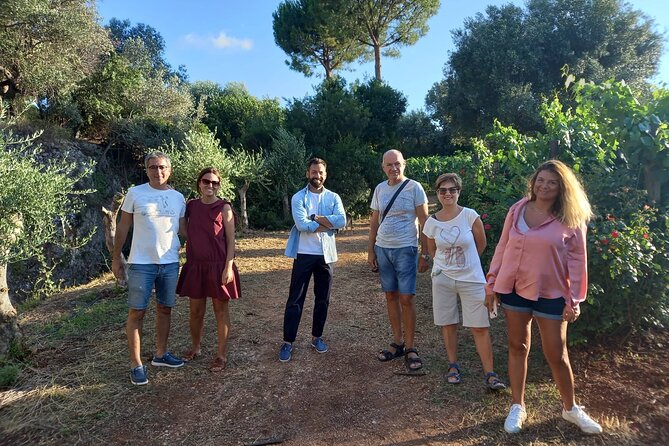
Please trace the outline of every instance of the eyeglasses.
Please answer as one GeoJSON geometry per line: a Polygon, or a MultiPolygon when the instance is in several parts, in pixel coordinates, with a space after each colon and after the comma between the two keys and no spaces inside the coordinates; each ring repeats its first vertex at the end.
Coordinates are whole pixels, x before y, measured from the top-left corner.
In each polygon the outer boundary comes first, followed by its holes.
{"type": "Polygon", "coordinates": [[[220,181],[214,181],[202,178],[201,181],[205,186],[209,186],[210,185],[213,187],[219,187],[220,185],[220,181]]]}
{"type": "Polygon", "coordinates": [[[448,188],[438,188],[437,191],[438,194],[444,195],[448,192],[449,194],[454,195],[458,193],[460,189],[457,187],[450,187],[448,188]]]}
{"type": "Polygon", "coordinates": [[[151,165],[147,167],[150,170],[154,171],[158,170],[162,171],[168,169],[169,169],[170,166],[164,165],[151,165]]]}

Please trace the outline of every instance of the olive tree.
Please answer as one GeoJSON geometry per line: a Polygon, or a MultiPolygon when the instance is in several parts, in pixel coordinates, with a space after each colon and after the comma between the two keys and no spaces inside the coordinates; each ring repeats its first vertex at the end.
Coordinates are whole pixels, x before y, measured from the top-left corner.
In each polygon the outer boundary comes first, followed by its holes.
{"type": "Polygon", "coordinates": [[[3,0],[0,7],[0,97],[9,101],[16,97],[52,97],[66,92],[72,89],[76,83],[96,68],[100,55],[112,47],[106,32],[99,23],[99,17],[94,3],[87,0],[3,0]]]}
{"type": "MultiPolygon", "coordinates": [[[[78,182],[91,173],[92,165],[82,167],[69,162],[44,156],[39,146],[34,146],[32,142],[36,136],[25,138],[18,138],[6,127],[0,127],[0,356],[6,354],[12,344],[19,335],[15,309],[10,299],[7,278],[7,265],[28,259],[38,254],[45,244],[50,243],[72,246],[73,241],[68,230],[68,223],[79,211],[81,203],[77,196],[93,191],[78,189],[78,182]]],[[[0,119],[4,112],[0,109],[0,119]]]]}

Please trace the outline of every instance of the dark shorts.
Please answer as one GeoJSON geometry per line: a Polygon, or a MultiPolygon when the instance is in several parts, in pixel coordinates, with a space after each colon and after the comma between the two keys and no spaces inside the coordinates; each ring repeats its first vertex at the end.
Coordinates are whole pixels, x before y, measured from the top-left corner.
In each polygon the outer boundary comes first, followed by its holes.
{"type": "Polygon", "coordinates": [[[563,311],[566,304],[563,297],[549,299],[540,297],[537,301],[526,299],[513,292],[509,294],[500,294],[502,305],[506,310],[529,313],[536,317],[540,317],[555,320],[562,320],[563,311]]]}

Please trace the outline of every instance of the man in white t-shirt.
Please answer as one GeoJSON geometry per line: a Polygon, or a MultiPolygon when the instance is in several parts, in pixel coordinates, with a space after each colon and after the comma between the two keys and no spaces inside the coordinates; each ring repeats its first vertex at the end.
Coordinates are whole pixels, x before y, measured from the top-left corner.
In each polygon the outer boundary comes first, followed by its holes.
{"type": "Polygon", "coordinates": [[[381,350],[378,354],[378,359],[383,362],[404,356],[407,369],[410,373],[419,370],[423,364],[414,345],[416,314],[414,301],[416,290],[416,273],[427,271],[429,258],[425,238],[420,236],[419,226],[423,226],[428,215],[428,204],[427,197],[420,183],[406,178],[404,174],[406,163],[401,152],[394,150],[388,150],[383,157],[382,167],[388,179],[376,186],[371,205],[372,213],[370,224],[368,251],[368,262],[374,271],[378,271],[382,288],[385,294],[388,314],[393,334],[393,341],[388,349],[381,350]],[[419,238],[422,254],[419,258],[418,252],[419,238]]]}
{"type": "Polygon", "coordinates": [[[148,383],[146,366],[142,364],[140,335],[146,310],[154,287],[156,292],[156,349],[151,365],[174,368],[183,366],[184,362],[166,350],[171,320],[171,310],[176,302],[176,287],[179,270],[179,229],[185,230],[185,200],[182,194],[174,190],[167,184],[171,171],[171,160],[163,152],[150,152],[144,160],[149,182],[129,189],[121,208],[121,217],[117,227],[112,259],[112,271],[119,280],[126,278],[126,269],[122,261],[122,249],[127,238],[129,227],[134,227],[127,269],[128,297],[129,310],[126,331],[131,366],[130,377],[132,384],[143,385],[148,383]]]}
{"type": "Polygon", "coordinates": [[[314,292],[315,298],[312,331],[312,347],[319,353],[326,353],[328,348],[322,337],[328,311],[333,274],[333,265],[337,258],[335,234],[339,228],[343,228],[346,222],[345,211],[340,197],[335,193],[324,188],[324,183],[327,176],[325,161],[319,158],[313,158],[308,161],[306,174],[308,183],[306,187],[293,195],[291,202],[292,214],[295,224],[291,230],[285,253],[289,257],[294,258],[288,299],[285,308],[283,328],[283,342],[279,354],[279,361],[284,362],[291,360],[295,341],[311,276],[314,275],[314,292]]]}

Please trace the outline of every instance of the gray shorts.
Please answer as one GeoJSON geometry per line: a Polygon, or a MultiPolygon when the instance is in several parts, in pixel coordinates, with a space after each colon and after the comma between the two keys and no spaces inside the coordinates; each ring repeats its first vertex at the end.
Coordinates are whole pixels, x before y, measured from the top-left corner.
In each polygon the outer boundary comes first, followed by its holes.
{"type": "Polygon", "coordinates": [[[433,311],[435,325],[440,326],[450,325],[459,323],[459,317],[457,300],[459,295],[461,303],[463,316],[463,327],[483,328],[490,326],[488,311],[484,304],[485,300],[485,284],[454,280],[442,273],[438,273],[432,277],[433,311]]]}

